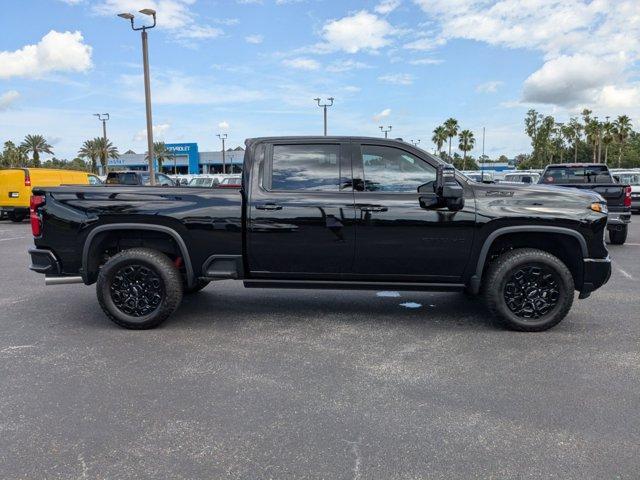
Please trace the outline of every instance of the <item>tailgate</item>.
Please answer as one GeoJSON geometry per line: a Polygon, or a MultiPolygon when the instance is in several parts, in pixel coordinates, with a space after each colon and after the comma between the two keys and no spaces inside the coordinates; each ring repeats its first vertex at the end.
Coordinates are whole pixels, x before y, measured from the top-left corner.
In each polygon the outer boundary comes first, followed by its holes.
{"type": "Polygon", "coordinates": [[[0,207],[8,207],[29,208],[30,192],[31,188],[25,185],[25,170],[17,169],[7,169],[0,172],[0,207]]]}

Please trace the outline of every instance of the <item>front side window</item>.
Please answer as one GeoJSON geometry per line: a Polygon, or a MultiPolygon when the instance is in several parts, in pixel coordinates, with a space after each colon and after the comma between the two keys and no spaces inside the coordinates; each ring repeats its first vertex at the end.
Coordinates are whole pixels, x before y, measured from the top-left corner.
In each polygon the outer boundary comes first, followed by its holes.
{"type": "Polygon", "coordinates": [[[271,190],[331,191],[338,191],[340,182],[339,163],[340,146],[324,144],[312,145],[307,144],[303,145],[273,145],[272,173],[271,190]]]}
{"type": "Polygon", "coordinates": [[[396,192],[416,192],[419,186],[436,180],[436,168],[419,158],[398,148],[373,145],[362,145],[362,155],[364,174],[364,191],[396,192]]]}

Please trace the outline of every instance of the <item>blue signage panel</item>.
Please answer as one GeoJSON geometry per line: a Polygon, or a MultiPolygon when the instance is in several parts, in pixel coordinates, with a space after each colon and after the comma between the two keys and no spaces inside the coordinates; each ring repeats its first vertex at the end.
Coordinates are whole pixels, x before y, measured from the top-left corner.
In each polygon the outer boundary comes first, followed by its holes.
{"type": "Polygon", "coordinates": [[[198,147],[197,143],[172,143],[166,145],[167,150],[171,151],[174,155],[188,156],[189,174],[195,174],[199,173],[199,158],[198,147]]]}

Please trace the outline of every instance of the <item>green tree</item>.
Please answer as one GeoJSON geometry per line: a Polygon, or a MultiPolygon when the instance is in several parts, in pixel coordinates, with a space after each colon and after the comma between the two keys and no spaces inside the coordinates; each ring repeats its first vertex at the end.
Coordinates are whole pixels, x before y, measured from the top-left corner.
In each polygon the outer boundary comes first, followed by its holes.
{"type": "Polygon", "coordinates": [[[578,162],[578,146],[581,140],[581,135],[583,127],[576,117],[572,117],[569,122],[565,127],[565,135],[573,141],[574,151],[574,162],[578,162]]]}
{"type": "Polygon", "coordinates": [[[467,153],[473,149],[475,145],[475,137],[472,131],[464,129],[459,134],[459,148],[463,153],[463,170],[466,170],[466,165],[467,153]]]}
{"type": "Polygon", "coordinates": [[[436,127],[433,131],[432,141],[436,146],[437,153],[440,154],[442,148],[447,140],[448,137],[446,128],[443,125],[436,127]]]}
{"type": "Polygon", "coordinates": [[[30,135],[32,134],[26,136],[20,146],[24,149],[26,153],[32,152],[33,167],[40,167],[40,153],[53,154],[52,147],[45,139],[42,135],[30,135]]]}
{"type": "Polygon", "coordinates": [[[17,146],[11,141],[6,141],[4,144],[3,151],[1,155],[0,166],[6,168],[23,167],[27,165],[28,159],[24,148],[17,146]]]}
{"type": "Polygon", "coordinates": [[[615,141],[614,134],[614,126],[612,122],[611,122],[607,119],[602,125],[602,131],[601,142],[604,147],[605,152],[604,157],[604,163],[607,164],[608,162],[608,152],[610,145],[615,141]]]}
{"type": "Polygon", "coordinates": [[[448,152],[450,159],[451,157],[451,152],[452,138],[458,135],[459,131],[459,125],[457,120],[453,118],[449,118],[444,122],[444,126],[449,143],[449,147],[448,152]]]}
{"type": "MultiPolygon", "coordinates": [[[[172,159],[174,157],[173,152],[169,150],[166,146],[165,142],[162,141],[158,142],[154,142],[153,148],[154,152],[154,156],[157,162],[158,166],[158,171],[160,172],[162,171],[162,167],[165,161],[172,159]]],[[[146,157],[148,160],[148,153],[146,157]]]]}
{"type": "Polygon", "coordinates": [[[93,141],[98,152],[98,157],[100,161],[102,168],[103,174],[107,174],[108,170],[108,159],[115,159],[119,158],[119,153],[117,147],[114,146],[111,141],[107,140],[103,137],[96,137],[93,141]]]}
{"type": "Polygon", "coordinates": [[[94,140],[86,140],[78,152],[78,157],[85,159],[89,159],[91,168],[91,172],[96,173],[97,171],[97,161],[100,156],[100,151],[94,140]]]}
{"type": "Polygon", "coordinates": [[[622,116],[618,116],[613,125],[613,133],[617,142],[619,146],[618,161],[618,167],[620,167],[622,163],[622,154],[624,146],[630,135],[632,131],[631,125],[631,121],[629,117],[625,115],[620,115],[622,116]]]}

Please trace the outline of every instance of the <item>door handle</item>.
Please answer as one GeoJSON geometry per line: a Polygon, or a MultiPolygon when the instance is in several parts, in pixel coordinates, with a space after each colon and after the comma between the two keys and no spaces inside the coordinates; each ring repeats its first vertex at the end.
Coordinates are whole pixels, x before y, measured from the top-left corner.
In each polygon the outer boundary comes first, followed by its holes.
{"type": "Polygon", "coordinates": [[[265,204],[256,204],[255,207],[256,209],[261,210],[275,211],[276,210],[282,210],[282,206],[275,204],[271,203],[267,203],[265,204]]]}
{"type": "Polygon", "coordinates": [[[366,212],[384,212],[388,211],[388,208],[384,206],[371,205],[369,206],[360,206],[358,207],[361,211],[366,212]]]}

